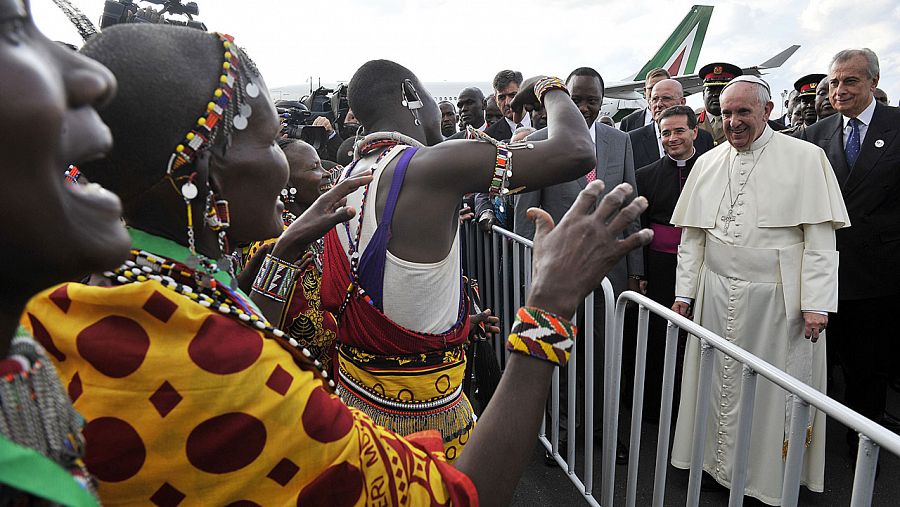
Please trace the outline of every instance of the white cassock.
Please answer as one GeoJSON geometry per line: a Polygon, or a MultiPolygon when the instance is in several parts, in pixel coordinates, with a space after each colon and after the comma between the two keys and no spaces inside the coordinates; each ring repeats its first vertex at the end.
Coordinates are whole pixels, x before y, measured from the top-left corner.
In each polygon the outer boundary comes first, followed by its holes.
{"type": "MultiPolygon", "coordinates": [[[[803,310],[837,311],[837,284],[838,262],[834,230],[849,225],[848,216],[834,173],[823,150],[815,145],[767,129],[744,153],[724,143],[698,158],[673,213],[672,224],[684,228],[678,252],[676,295],[694,298],[694,321],[824,393],[826,389],[826,347],[824,335],[814,344],[804,336],[803,310]]],[[[785,392],[760,376],[757,386],[745,494],[779,506],[791,409],[785,392]]],[[[741,395],[741,364],[717,351],[703,468],[725,487],[731,483],[741,395]]],[[[690,336],[685,354],[680,403],[671,462],[678,468],[690,468],[700,361],[700,341],[690,336]]],[[[813,491],[822,492],[824,475],[825,417],[811,406],[801,482],[813,491]]]]}

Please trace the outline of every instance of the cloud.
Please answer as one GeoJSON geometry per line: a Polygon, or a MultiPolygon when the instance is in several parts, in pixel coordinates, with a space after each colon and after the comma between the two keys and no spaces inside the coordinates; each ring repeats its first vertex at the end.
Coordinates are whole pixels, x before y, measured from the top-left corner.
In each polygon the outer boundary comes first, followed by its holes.
{"type": "MultiPolygon", "coordinates": [[[[487,81],[501,68],[515,68],[527,75],[544,74],[566,75],[572,68],[585,65],[597,68],[608,81],[616,81],[638,70],[652,55],[697,0],[672,0],[668,2],[593,0],[520,0],[516,2],[493,0],[437,0],[423,3],[406,0],[314,2],[288,2],[276,0],[199,0],[200,17],[211,29],[231,33],[251,53],[272,87],[302,83],[312,76],[328,81],[349,79],[357,66],[373,58],[389,58],[410,67],[425,81],[487,81]]],[[[869,46],[879,55],[882,65],[882,86],[896,103],[900,89],[900,40],[894,34],[900,23],[900,7],[895,0],[873,0],[851,4],[836,0],[800,1],[787,6],[782,0],[717,0],[698,65],[722,59],[743,66],[758,64],[794,43],[803,45],[784,67],[765,76],[775,90],[789,89],[798,77],[813,72],[825,72],[832,54],[847,47],[869,46]]],[[[33,2],[37,23],[54,38],[77,43],[77,34],[51,2],[33,2]]],[[[71,0],[95,21],[103,10],[103,0],[71,0]]]]}

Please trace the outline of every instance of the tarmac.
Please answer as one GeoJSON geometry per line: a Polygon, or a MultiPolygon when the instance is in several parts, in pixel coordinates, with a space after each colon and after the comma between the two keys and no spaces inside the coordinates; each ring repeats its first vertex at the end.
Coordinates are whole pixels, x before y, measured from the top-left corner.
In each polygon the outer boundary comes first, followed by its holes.
{"type": "MultiPolygon", "coordinates": [[[[588,504],[562,468],[545,464],[543,445],[536,443],[534,457],[519,483],[512,504],[516,506],[577,506],[588,504]]],[[[814,494],[801,485],[798,505],[819,507],[844,506],[849,505],[853,486],[854,462],[845,439],[846,427],[830,418],[826,424],[827,436],[825,474],[825,491],[814,494]]],[[[648,506],[652,503],[655,456],[658,426],[644,422],[642,430],[636,506],[648,506]]],[[[900,458],[883,450],[879,451],[880,473],[875,483],[872,505],[877,507],[900,506],[900,458]]],[[[668,506],[685,505],[689,472],[668,465],[666,471],[666,491],[664,504],[668,506]]],[[[701,492],[700,506],[727,506],[729,491],[723,491],[701,492]]],[[[616,466],[615,505],[624,505],[627,465],[616,466]]],[[[595,465],[593,494],[599,502],[601,488],[599,439],[594,452],[595,465]]],[[[900,415],[900,393],[888,389],[888,411],[895,415],[900,415]]],[[[838,375],[831,394],[837,401],[842,399],[842,382],[838,375]]],[[[765,506],[760,501],[745,496],[744,506],[765,506]]],[[[583,478],[582,458],[576,458],[576,474],[583,478]]],[[[628,429],[620,420],[620,437],[626,442],[628,429]]],[[[580,439],[577,443],[578,455],[583,454],[583,445],[580,439]]]]}

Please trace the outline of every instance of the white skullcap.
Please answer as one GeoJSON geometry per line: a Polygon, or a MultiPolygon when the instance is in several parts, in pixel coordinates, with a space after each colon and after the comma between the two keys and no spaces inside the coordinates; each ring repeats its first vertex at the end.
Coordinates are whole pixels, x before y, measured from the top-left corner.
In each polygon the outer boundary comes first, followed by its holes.
{"type": "Polygon", "coordinates": [[[751,75],[742,75],[734,78],[730,81],[723,87],[723,91],[733,84],[740,82],[744,82],[753,83],[761,86],[765,88],[771,96],[771,90],[769,85],[764,80],[759,77],[751,75]]]}

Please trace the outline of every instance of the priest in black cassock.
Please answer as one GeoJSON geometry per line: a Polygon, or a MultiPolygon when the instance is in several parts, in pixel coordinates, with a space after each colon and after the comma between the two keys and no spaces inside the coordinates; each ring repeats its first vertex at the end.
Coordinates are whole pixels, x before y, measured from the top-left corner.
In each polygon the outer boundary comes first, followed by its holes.
{"type": "MultiPolygon", "coordinates": [[[[671,217],[683,187],[692,167],[700,154],[694,147],[698,132],[698,123],[694,111],[686,105],[677,105],[664,110],[657,119],[663,147],[667,156],[636,171],[636,181],[638,194],[647,198],[649,205],[641,217],[641,227],[654,230],[654,237],[650,245],[644,248],[646,295],[667,308],[675,298],[675,279],[677,263],[677,252],[681,234],[680,229],[670,225],[671,217]]],[[[658,422],[662,386],[666,331],[666,320],[651,313],[649,320],[647,358],[643,412],[645,421],[658,422]]],[[[673,399],[679,400],[678,384],[680,380],[685,337],[681,336],[679,340],[679,351],[677,355],[676,387],[673,399]]]]}

